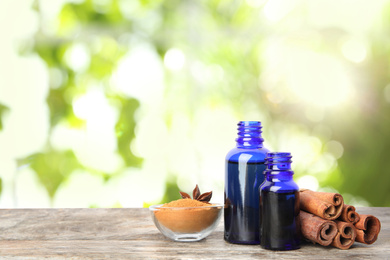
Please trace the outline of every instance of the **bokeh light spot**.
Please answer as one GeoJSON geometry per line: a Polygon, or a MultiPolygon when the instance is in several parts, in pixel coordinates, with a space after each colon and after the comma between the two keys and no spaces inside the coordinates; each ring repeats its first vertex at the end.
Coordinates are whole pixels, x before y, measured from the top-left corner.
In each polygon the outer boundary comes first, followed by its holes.
{"type": "Polygon", "coordinates": [[[339,142],[334,140],[330,140],[325,146],[325,150],[330,153],[337,159],[341,158],[343,154],[344,150],[343,145],[339,142]]]}
{"type": "Polygon", "coordinates": [[[345,57],[349,60],[357,63],[361,62],[366,58],[367,52],[365,45],[360,41],[352,39],[350,39],[343,43],[342,48],[342,52],[345,57]]]}
{"type": "Polygon", "coordinates": [[[268,1],[265,6],[264,9],[264,13],[267,19],[274,22],[278,21],[282,19],[293,9],[295,5],[295,1],[293,0],[274,0],[272,1],[268,1]]]}
{"type": "Polygon", "coordinates": [[[76,43],[67,50],[65,54],[65,60],[68,66],[75,71],[85,71],[89,66],[90,62],[90,58],[89,51],[85,45],[83,44],[78,44],[76,43]]]}
{"type": "Polygon", "coordinates": [[[314,176],[308,175],[306,175],[300,178],[296,181],[299,187],[299,188],[304,189],[309,189],[315,191],[318,189],[319,185],[318,181],[314,176]]]}
{"type": "Polygon", "coordinates": [[[338,105],[348,100],[352,94],[352,88],[350,80],[345,71],[344,68],[337,59],[312,52],[302,51],[296,51],[291,57],[289,69],[288,84],[292,91],[301,99],[307,103],[314,106],[325,107],[329,107],[338,105]]]}
{"type": "Polygon", "coordinates": [[[251,7],[255,8],[259,8],[260,7],[267,2],[265,1],[267,0],[246,0],[246,4],[251,7]]]}
{"type": "Polygon", "coordinates": [[[167,68],[173,71],[177,71],[182,69],[185,63],[185,57],[184,53],[180,50],[175,48],[172,48],[167,51],[164,57],[164,63],[167,68]]]}

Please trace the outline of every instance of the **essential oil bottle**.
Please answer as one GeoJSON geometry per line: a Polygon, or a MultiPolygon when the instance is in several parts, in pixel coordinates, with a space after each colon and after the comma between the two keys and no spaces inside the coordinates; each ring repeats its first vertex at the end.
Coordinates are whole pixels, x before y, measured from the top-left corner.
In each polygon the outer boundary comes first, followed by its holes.
{"type": "Polygon", "coordinates": [[[224,216],[224,238],[227,242],[241,244],[260,244],[259,229],[259,186],[264,181],[265,159],[268,150],[263,147],[262,128],[261,122],[257,121],[240,121],[238,124],[238,136],[236,139],[236,147],[229,152],[226,157],[225,184],[225,190],[224,199],[225,203],[224,216]]]}
{"type": "Polygon", "coordinates": [[[298,186],[293,180],[294,173],[291,169],[291,159],[292,157],[290,153],[277,152],[275,153],[268,153],[266,160],[265,181],[260,187],[260,243],[263,248],[273,250],[292,250],[300,248],[299,202],[299,190],[298,186]]]}

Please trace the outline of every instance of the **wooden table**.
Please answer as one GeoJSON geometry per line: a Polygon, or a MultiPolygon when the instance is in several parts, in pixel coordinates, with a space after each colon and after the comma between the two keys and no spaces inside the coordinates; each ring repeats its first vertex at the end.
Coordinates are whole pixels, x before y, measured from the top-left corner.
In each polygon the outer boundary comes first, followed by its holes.
{"type": "Polygon", "coordinates": [[[378,239],[373,245],[364,245],[356,242],[349,250],[344,250],[305,243],[299,250],[274,252],[262,249],[257,245],[236,245],[227,243],[223,239],[223,219],[212,234],[202,241],[190,243],[174,242],[164,237],[154,225],[148,209],[133,208],[129,209],[0,209],[0,258],[5,259],[40,259],[44,258],[57,259],[65,258],[80,259],[90,258],[97,259],[122,259],[126,258],[137,259],[173,258],[198,259],[214,258],[219,259],[246,259],[250,258],[261,259],[300,259],[304,258],[317,259],[341,258],[376,259],[390,259],[390,208],[357,208],[358,213],[376,215],[382,223],[382,229],[378,239]]]}

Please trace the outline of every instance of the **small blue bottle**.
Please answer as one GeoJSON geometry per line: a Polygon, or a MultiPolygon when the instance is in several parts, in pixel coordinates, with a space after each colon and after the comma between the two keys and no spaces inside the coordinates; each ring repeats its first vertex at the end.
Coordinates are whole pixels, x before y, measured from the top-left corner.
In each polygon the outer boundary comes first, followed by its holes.
{"type": "Polygon", "coordinates": [[[226,157],[225,184],[225,190],[224,199],[225,203],[224,216],[224,238],[227,242],[241,244],[260,244],[259,229],[259,186],[264,181],[265,159],[266,155],[269,150],[263,147],[262,129],[261,122],[257,121],[240,121],[238,124],[238,137],[236,140],[236,147],[229,152],[226,157]]]}
{"type": "Polygon", "coordinates": [[[265,180],[260,187],[260,243],[263,248],[273,250],[292,250],[300,248],[299,201],[299,190],[298,185],[294,182],[293,177],[294,172],[291,169],[291,154],[282,152],[267,153],[266,163],[267,167],[264,172],[265,176],[265,180]]]}

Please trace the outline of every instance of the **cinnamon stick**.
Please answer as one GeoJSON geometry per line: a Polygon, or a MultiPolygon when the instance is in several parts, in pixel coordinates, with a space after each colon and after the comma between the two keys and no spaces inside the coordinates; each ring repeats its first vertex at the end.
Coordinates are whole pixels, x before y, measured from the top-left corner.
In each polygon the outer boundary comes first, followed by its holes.
{"type": "Polygon", "coordinates": [[[337,219],[340,215],[342,211],[344,203],[343,199],[341,195],[337,193],[316,192],[309,190],[300,190],[300,208],[305,211],[309,212],[322,218],[328,220],[332,220],[337,219]]]}
{"type": "Polygon", "coordinates": [[[299,216],[300,216],[301,232],[304,237],[309,240],[320,245],[327,246],[331,244],[333,240],[337,233],[337,226],[334,222],[327,220],[321,218],[312,214],[301,210],[299,216]]]}
{"type": "Polygon", "coordinates": [[[356,211],[355,207],[353,206],[344,204],[343,207],[342,212],[339,218],[340,220],[354,224],[358,222],[360,220],[360,216],[359,215],[356,211]]]}
{"type": "Polygon", "coordinates": [[[356,241],[362,243],[367,244],[371,244],[375,242],[376,241],[381,228],[381,224],[379,220],[379,219],[374,216],[370,215],[360,215],[360,219],[356,224],[355,222],[356,233],[357,231],[356,241]]]}
{"type": "Polygon", "coordinates": [[[337,226],[338,232],[331,244],[333,246],[342,249],[349,249],[355,241],[356,237],[356,231],[354,226],[350,223],[336,220],[335,222],[337,226]]]}

